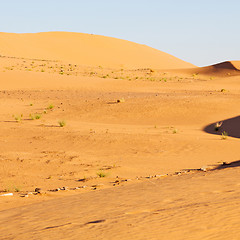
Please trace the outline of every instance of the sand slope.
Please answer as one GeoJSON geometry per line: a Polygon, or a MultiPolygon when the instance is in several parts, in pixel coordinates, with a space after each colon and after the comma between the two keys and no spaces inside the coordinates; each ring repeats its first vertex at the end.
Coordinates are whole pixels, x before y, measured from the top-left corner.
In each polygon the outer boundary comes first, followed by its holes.
{"type": "MultiPolygon", "coordinates": [[[[0,239],[163,239],[169,240],[202,239],[239,239],[239,165],[239,108],[240,85],[239,80],[239,66],[237,61],[220,64],[204,68],[180,69],[176,70],[138,69],[105,68],[98,65],[98,55],[91,59],[86,57],[82,65],[74,63],[83,60],[79,51],[70,46],[77,45],[82,35],[94,39],[86,41],[92,46],[100,39],[104,39],[103,43],[115,42],[112,46],[130,45],[129,52],[135,52],[141,48],[147,49],[146,56],[153,60],[150,64],[165,63],[166,55],[152,48],[153,54],[148,55],[148,47],[119,40],[97,36],[76,34],[69,47],[61,48],[73,33],[42,33],[40,34],[6,34],[0,41],[4,41],[0,48],[7,49],[9,55],[21,57],[0,56],[0,194],[12,192],[13,196],[0,196],[0,239]],[[223,121],[222,128],[215,132],[214,124],[223,121]],[[66,126],[60,128],[58,120],[65,120],[66,126]],[[221,131],[228,131],[228,138],[222,138],[221,131]],[[34,192],[35,188],[41,188],[41,194],[34,192]],[[202,169],[213,169],[216,165],[216,170],[206,172],[202,169]],[[52,60],[35,60],[48,57],[52,60]],[[21,58],[22,55],[31,59],[21,58]],[[54,48],[54,41],[58,42],[54,48]]],[[[128,56],[127,61],[123,56],[119,58],[130,64],[148,64],[147,60],[136,55],[128,56]]],[[[106,51],[106,55],[112,58],[111,51],[106,51]]],[[[171,67],[177,68],[178,64],[170,63],[171,67]]],[[[103,58],[106,64],[110,64],[108,58],[103,58]]],[[[112,65],[118,65],[117,60],[112,65]]],[[[170,60],[166,62],[169,68],[170,60]]]]}
{"type": "Polygon", "coordinates": [[[144,68],[148,67],[165,69],[194,67],[195,66],[168,54],[144,45],[138,44],[128,41],[114,38],[88,34],[64,32],[48,32],[46,33],[24,34],[0,33],[0,55],[29,58],[57,60],[68,61],[79,64],[100,66],[107,67],[130,68],[144,68]]]}
{"type": "Polygon", "coordinates": [[[216,240],[231,239],[238,240],[240,237],[239,226],[240,228],[239,216],[240,210],[239,195],[240,193],[239,168],[225,169],[211,172],[172,177],[161,180],[150,180],[137,184],[78,195],[72,196],[19,208],[2,211],[0,217],[0,230],[2,239],[78,239],[82,238],[87,239],[117,240],[124,239],[138,240],[143,239],[152,239],[156,240],[161,239],[167,240],[171,239],[186,240],[216,240]]]}

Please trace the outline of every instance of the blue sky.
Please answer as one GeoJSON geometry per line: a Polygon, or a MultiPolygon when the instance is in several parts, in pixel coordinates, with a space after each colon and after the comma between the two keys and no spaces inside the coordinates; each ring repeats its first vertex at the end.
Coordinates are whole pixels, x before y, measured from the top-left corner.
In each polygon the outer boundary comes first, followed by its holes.
{"type": "Polygon", "coordinates": [[[57,31],[70,31],[96,34],[124,39],[147,45],[168,53],[199,66],[202,66],[228,60],[240,60],[240,16],[239,12],[240,8],[240,0],[203,0],[199,1],[189,0],[123,0],[119,1],[115,0],[45,0],[38,1],[28,0],[9,0],[7,1],[1,1],[0,32],[12,32],[19,33],[34,32],[57,31]]]}

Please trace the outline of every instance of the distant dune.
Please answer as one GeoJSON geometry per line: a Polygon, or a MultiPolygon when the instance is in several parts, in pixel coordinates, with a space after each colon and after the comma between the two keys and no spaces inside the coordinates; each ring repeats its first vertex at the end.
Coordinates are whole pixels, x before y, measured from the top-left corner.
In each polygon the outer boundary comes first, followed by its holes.
{"type": "Polygon", "coordinates": [[[0,55],[17,57],[30,58],[53,60],[58,60],[85,65],[100,65],[104,67],[138,68],[178,69],[181,68],[191,68],[196,66],[179,59],[173,56],[153,48],[147,46],[124,40],[108,37],[90,34],[63,32],[47,32],[45,33],[29,33],[25,34],[5,33],[0,33],[0,55]]]}
{"type": "Polygon", "coordinates": [[[218,74],[223,74],[230,73],[234,72],[238,74],[240,73],[240,61],[228,61],[220,63],[205,67],[200,68],[202,73],[211,74],[211,73],[218,74]]]}
{"type": "Polygon", "coordinates": [[[227,61],[204,67],[198,67],[189,69],[177,70],[177,72],[196,74],[206,75],[213,76],[224,77],[229,76],[233,76],[240,75],[240,61],[227,61]]]}
{"type": "Polygon", "coordinates": [[[211,66],[212,68],[219,69],[228,69],[233,70],[240,71],[240,61],[227,61],[225,62],[219,63],[211,66]]]}

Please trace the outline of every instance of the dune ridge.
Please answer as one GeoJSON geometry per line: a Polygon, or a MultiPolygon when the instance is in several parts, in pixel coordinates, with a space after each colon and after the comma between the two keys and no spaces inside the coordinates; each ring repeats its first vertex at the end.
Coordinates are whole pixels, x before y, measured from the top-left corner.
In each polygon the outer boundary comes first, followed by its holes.
{"type": "Polygon", "coordinates": [[[202,74],[211,75],[225,76],[228,75],[238,75],[240,72],[240,61],[227,61],[223,62],[208,66],[198,69],[198,72],[202,74]]]}
{"type": "Polygon", "coordinates": [[[23,34],[9,33],[0,33],[0,55],[28,58],[34,58],[52,60],[69,61],[73,63],[87,65],[101,65],[105,67],[132,68],[143,68],[148,67],[161,69],[188,68],[195,67],[194,65],[179,59],[171,55],[150,47],[132,42],[115,38],[97,35],[80,33],[64,32],[43,32],[41,33],[27,33],[23,34]]]}
{"type": "Polygon", "coordinates": [[[213,68],[218,69],[230,69],[238,71],[240,71],[240,61],[224,61],[226,62],[222,62],[217,64],[212,65],[213,68]]]}
{"type": "Polygon", "coordinates": [[[199,75],[197,74],[205,75],[213,77],[221,77],[236,76],[240,74],[240,61],[224,61],[226,62],[222,62],[215,64],[203,67],[198,67],[186,69],[177,69],[169,70],[178,73],[186,74],[190,74],[199,75]]]}

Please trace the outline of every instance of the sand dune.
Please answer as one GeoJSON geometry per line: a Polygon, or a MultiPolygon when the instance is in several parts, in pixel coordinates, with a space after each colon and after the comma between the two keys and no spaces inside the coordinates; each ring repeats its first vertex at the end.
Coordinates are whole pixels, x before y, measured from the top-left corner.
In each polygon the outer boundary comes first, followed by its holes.
{"type": "Polygon", "coordinates": [[[220,63],[205,67],[200,68],[199,71],[200,73],[205,74],[220,75],[224,76],[229,75],[233,75],[240,74],[240,61],[228,61],[220,63]]]}
{"type": "Polygon", "coordinates": [[[89,65],[120,68],[157,68],[161,69],[184,68],[194,67],[195,66],[168,54],[144,45],[138,44],[124,40],[96,35],[89,34],[62,32],[49,32],[45,33],[25,34],[0,33],[0,55],[3,55],[17,57],[32,58],[54,60],[59,60],[77,64],[89,65]]]}
{"type": "Polygon", "coordinates": [[[225,62],[220,63],[213,65],[212,64],[212,68],[219,69],[226,69],[240,71],[240,61],[227,61],[225,62]]]}
{"type": "Polygon", "coordinates": [[[227,62],[201,68],[197,68],[176,58],[149,47],[117,39],[85,34],[65,33],[56,32],[33,34],[0,34],[0,184],[0,239],[158,239],[190,239],[239,239],[239,165],[239,108],[240,87],[239,82],[239,61],[227,62]],[[224,122],[218,132],[214,130],[215,124],[220,121],[224,122]],[[223,139],[221,135],[223,131],[228,132],[229,137],[223,139]],[[64,121],[66,125],[62,126],[58,123],[64,121]],[[11,192],[11,196],[1,196],[11,192]]]}
{"type": "Polygon", "coordinates": [[[216,64],[204,67],[192,68],[188,69],[184,69],[181,71],[178,70],[177,72],[181,72],[186,74],[193,74],[198,75],[198,74],[210,76],[215,77],[224,77],[235,76],[240,75],[240,61],[225,61],[227,62],[223,62],[216,64]]]}

